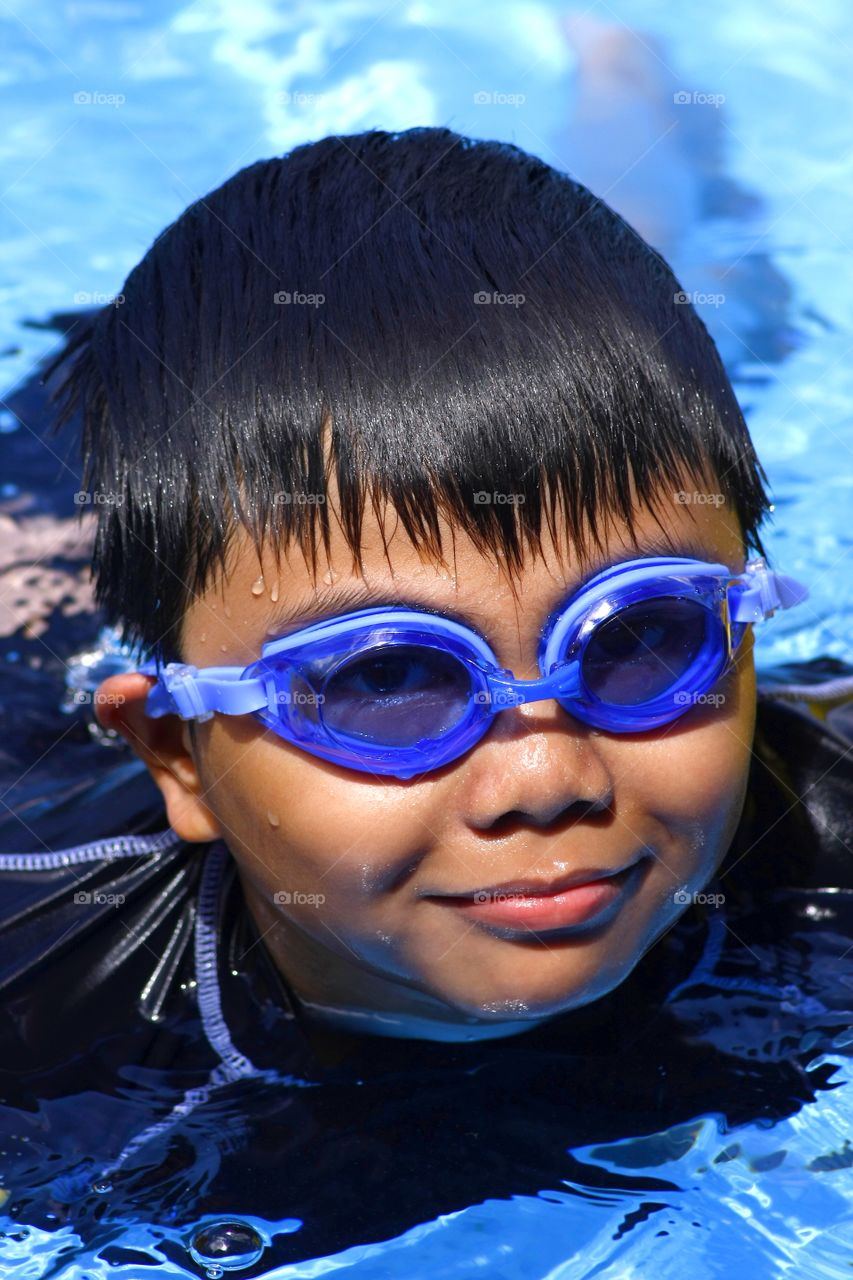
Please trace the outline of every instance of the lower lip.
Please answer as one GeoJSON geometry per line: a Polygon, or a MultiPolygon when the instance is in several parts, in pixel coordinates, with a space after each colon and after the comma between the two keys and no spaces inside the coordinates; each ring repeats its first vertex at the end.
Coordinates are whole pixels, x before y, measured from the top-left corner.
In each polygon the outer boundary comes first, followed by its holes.
{"type": "Polygon", "coordinates": [[[628,880],[640,864],[636,863],[614,876],[580,885],[552,894],[539,894],[527,896],[497,894],[479,902],[469,898],[438,898],[432,899],[449,905],[465,917],[483,924],[519,929],[544,930],[583,924],[598,917],[618,903],[628,880]]]}

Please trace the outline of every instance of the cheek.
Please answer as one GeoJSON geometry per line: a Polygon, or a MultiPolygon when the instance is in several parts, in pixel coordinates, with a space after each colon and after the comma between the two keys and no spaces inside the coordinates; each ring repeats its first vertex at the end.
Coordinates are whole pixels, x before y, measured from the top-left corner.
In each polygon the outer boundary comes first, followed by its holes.
{"type": "Polygon", "coordinates": [[[712,874],[725,856],[740,819],[747,788],[755,724],[755,678],[750,649],[746,650],[735,668],[699,703],[672,725],[648,735],[622,763],[636,803],[661,824],[672,841],[670,870],[682,878],[712,874]]]}
{"type": "Polygon", "coordinates": [[[410,787],[388,779],[362,781],[282,743],[260,729],[238,744],[230,725],[223,732],[211,734],[205,756],[207,801],[222,826],[224,837],[246,873],[261,888],[288,886],[310,892],[323,889],[330,907],[338,899],[352,907],[360,895],[392,882],[401,875],[407,856],[414,863],[432,840],[424,798],[417,802],[410,787]]]}

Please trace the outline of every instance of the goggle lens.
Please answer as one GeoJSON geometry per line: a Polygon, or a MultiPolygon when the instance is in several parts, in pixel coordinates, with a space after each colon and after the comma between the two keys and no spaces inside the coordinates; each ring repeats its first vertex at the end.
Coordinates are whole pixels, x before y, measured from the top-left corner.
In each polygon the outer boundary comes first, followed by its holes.
{"type": "Polygon", "coordinates": [[[425,739],[437,739],[453,730],[468,712],[472,688],[471,677],[465,665],[451,654],[429,646],[400,644],[373,648],[346,661],[332,672],[323,685],[322,718],[326,728],[338,738],[344,737],[379,746],[396,747],[414,746],[425,739]]]}
{"type": "Polygon", "coordinates": [[[720,628],[712,612],[694,599],[660,598],[629,605],[598,625],[587,643],[581,666],[582,677],[589,692],[603,703],[619,706],[640,706],[656,699],[682,684],[720,628]]]}

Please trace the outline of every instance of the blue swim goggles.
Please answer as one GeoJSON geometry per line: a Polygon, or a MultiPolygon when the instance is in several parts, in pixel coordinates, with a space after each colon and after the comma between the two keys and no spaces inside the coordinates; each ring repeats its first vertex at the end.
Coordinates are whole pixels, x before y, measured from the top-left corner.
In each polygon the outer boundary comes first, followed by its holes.
{"type": "Polygon", "coordinates": [[[313,755],[349,769],[405,779],[438,768],[463,755],[483,737],[497,712],[528,702],[554,699],[573,717],[611,733],[641,732],[674,721],[698,702],[729,669],[747,626],[808,597],[806,585],[768,568],[760,556],[749,561],[739,576],[723,565],[693,559],[648,557],[624,562],[603,570],[553,612],[543,629],[537,654],[542,678],[522,681],[498,666],[494,653],[479,633],[441,615],[400,606],[372,607],[321,621],[263,645],[261,657],[246,667],[208,667],[171,663],[160,669],[154,657],[138,670],[160,678],[147,695],[145,710],[150,717],[175,714],[185,720],[251,713],[285,741],[313,755]]]}

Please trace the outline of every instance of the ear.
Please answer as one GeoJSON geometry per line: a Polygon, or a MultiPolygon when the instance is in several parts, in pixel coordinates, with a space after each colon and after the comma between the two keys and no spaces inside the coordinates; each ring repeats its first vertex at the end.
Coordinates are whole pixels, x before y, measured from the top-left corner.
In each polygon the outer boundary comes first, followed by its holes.
{"type": "Polygon", "coordinates": [[[147,767],[164,798],[170,826],[187,842],[204,842],[219,838],[222,833],[216,818],[204,801],[204,787],[191,751],[189,725],[175,714],[153,719],[144,710],[145,699],[156,678],[135,672],[128,672],[109,677],[97,687],[94,702],[95,715],[102,726],[120,732],[147,767]]]}

